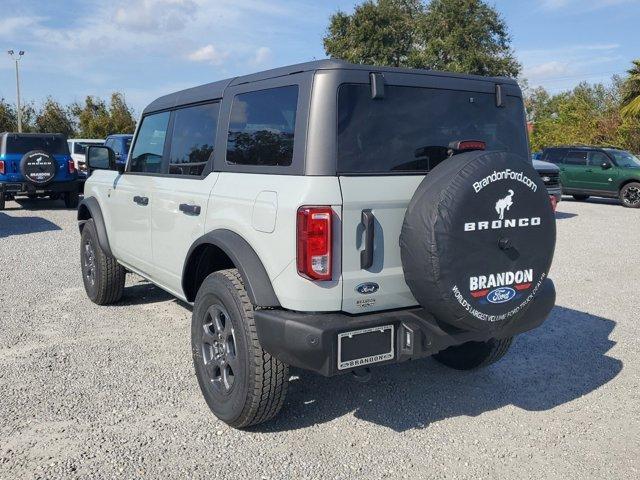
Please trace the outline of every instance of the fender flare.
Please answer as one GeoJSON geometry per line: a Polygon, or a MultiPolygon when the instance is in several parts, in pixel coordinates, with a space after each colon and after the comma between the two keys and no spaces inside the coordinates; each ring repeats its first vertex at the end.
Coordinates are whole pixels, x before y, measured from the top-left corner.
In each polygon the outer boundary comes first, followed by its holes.
{"type": "Polygon", "coordinates": [[[197,266],[193,264],[194,259],[193,255],[196,250],[204,245],[212,245],[223,251],[229,258],[241,275],[249,298],[254,306],[265,307],[279,307],[280,303],[276,295],[268,274],[258,255],[248,242],[231,230],[223,229],[218,229],[205,234],[194,242],[188,251],[183,268],[182,285],[187,300],[191,302],[195,300],[196,291],[189,283],[193,271],[197,266]]]}
{"type": "Polygon", "coordinates": [[[80,232],[81,232],[87,220],[93,219],[97,232],[99,245],[104,252],[109,255],[112,256],[104,220],[99,203],[95,197],[86,197],[79,204],[77,216],[78,224],[80,232]]]}

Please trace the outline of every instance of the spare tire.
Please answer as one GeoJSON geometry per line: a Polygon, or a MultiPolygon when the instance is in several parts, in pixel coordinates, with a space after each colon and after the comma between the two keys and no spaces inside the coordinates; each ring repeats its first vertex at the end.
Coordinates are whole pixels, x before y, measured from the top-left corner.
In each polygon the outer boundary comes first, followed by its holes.
{"type": "Polygon", "coordinates": [[[25,153],[20,162],[20,170],[23,176],[31,183],[38,186],[43,186],[53,181],[57,171],[57,160],[50,154],[41,150],[35,150],[25,153]]]}
{"type": "Polygon", "coordinates": [[[522,158],[511,153],[475,151],[453,156],[433,169],[420,184],[408,206],[400,238],[401,257],[406,282],[417,301],[439,321],[462,329],[479,331],[496,329],[509,322],[514,322],[523,315],[548,274],[554,251],[556,235],[555,218],[545,186],[534,168],[522,158]]]}

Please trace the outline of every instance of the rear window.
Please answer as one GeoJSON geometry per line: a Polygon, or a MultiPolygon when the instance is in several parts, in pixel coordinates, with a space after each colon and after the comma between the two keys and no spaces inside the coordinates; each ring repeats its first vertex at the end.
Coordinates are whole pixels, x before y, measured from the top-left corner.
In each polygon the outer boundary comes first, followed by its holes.
{"type": "Polygon", "coordinates": [[[482,93],[411,87],[386,86],[384,99],[371,99],[369,84],[347,84],[340,87],[338,97],[338,173],[396,173],[429,171],[448,157],[449,143],[460,140],[476,140],[485,141],[487,150],[514,152],[522,156],[525,161],[528,157],[528,150],[522,100],[507,95],[504,109],[495,106],[495,95],[482,93]]]}
{"type": "Polygon", "coordinates": [[[557,149],[548,149],[544,150],[543,155],[541,159],[548,162],[553,163],[562,163],[567,151],[566,149],[557,149]]]}
{"type": "Polygon", "coordinates": [[[74,149],[73,153],[76,154],[80,154],[84,155],[86,150],[86,147],[92,145],[101,145],[104,143],[100,142],[75,142],[74,145],[74,149]]]}
{"type": "Polygon", "coordinates": [[[24,154],[33,150],[42,150],[55,155],[68,155],[69,151],[66,138],[57,136],[32,136],[8,135],[6,139],[6,154],[24,154]]]}
{"type": "Polygon", "coordinates": [[[564,163],[568,165],[587,165],[587,158],[588,152],[584,151],[571,151],[565,156],[564,163]]]}
{"type": "Polygon", "coordinates": [[[227,162],[231,164],[267,166],[287,166],[292,163],[298,92],[298,86],[287,86],[239,94],[234,98],[231,113],[227,147],[227,162]]]}

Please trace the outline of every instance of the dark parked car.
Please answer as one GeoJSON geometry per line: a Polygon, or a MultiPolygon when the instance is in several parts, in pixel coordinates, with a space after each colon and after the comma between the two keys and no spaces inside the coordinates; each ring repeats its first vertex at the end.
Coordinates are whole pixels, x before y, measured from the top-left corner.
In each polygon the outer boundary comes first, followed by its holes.
{"type": "Polygon", "coordinates": [[[0,133],[0,210],[4,210],[6,200],[21,196],[32,198],[43,196],[48,196],[52,199],[64,198],[65,205],[69,208],[77,208],[79,200],[79,187],[78,174],[68,148],[66,136],[60,134],[0,133]]]}
{"type": "Polygon", "coordinates": [[[562,194],[562,189],[560,181],[560,169],[555,165],[551,163],[534,159],[532,162],[534,167],[541,177],[550,196],[553,209],[555,210],[557,203],[560,202],[562,194]]]}
{"type": "Polygon", "coordinates": [[[624,207],[640,208],[640,159],[631,153],[622,149],[610,147],[580,146],[563,146],[544,149],[542,160],[553,163],[559,166],[563,194],[573,195],[576,200],[585,200],[591,196],[614,198],[619,198],[624,207]]]}

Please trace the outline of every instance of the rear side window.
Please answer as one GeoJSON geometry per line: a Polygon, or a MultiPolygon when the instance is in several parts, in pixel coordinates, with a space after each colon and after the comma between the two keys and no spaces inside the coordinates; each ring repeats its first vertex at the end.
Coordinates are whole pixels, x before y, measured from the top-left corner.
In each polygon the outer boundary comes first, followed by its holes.
{"type": "Polygon", "coordinates": [[[338,173],[396,173],[429,171],[448,157],[449,144],[456,141],[477,140],[485,142],[487,150],[506,151],[518,154],[526,161],[529,157],[522,100],[507,95],[505,108],[496,107],[495,94],[399,86],[387,86],[383,99],[371,99],[370,85],[358,84],[345,84],[340,87],[338,95],[338,173]]]}
{"type": "Polygon", "coordinates": [[[566,153],[566,150],[562,149],[548,149],[543,152],[542,160],[552,163],[562,163],[566,153]]]}
{"type": "Polygon", "coordinates": [[[168,111],[160,113],[149,115],[143,118],[137,137],[129,164],[129,171],[133,172],[148,173],[161,173],[165,139],[170,115],[168,111]]]}
{"type": "Polygon", "coordinates": [[[200,176],[204,169],[214,150],[219,108],[219,103],[214,103],[185,108],[174,111],[174,118],[171,142],[171,150],[169,158],[169,174],[176,175],[191,175],[200,176]]]}
{"type": "Polygon", "coordinates": [[[6,136],[6,154],[24,154],[33,150],[42,150],[48,153],[56,155],[56,154],[63,155],[69,154],[69,150],[67,142],[65,138],[58,136],[48,136],[44,135],[35,136],[11,135],[6,136]]]}
{"type": "Polygon", "coordinates": [[[292,163],[298,92],[298,86],[287,86],[235,95],[232,106],[227,146],[227,162],[231,164],[267,166],[288,166],[292,163]]]}
{"type": "Polygon", "coordinates": [[[565,156],[564,163],[568,165],[582,165],[586,166],[587,162],[587,151],[571,151],[565,156]]]}

